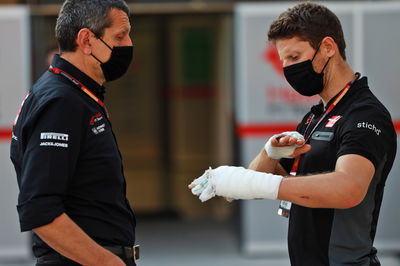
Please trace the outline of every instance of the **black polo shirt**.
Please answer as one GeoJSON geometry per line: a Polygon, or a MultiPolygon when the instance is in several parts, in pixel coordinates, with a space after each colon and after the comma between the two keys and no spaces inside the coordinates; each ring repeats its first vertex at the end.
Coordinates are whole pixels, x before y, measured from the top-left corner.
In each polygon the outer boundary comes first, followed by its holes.
{"type": "MultiPolygon", "coordinates": [[[[46,71],[30,90],[22,106],[13,129],[11,148],[11,158],[16,170],[19,188],[18,209],[21,231],[27,231],[50,223],[64,212],[97,243],[104,245],[117,245],[132,246],[135,241],[135,218],[126,197],[126,187],[121,156],[106,110],[80,89],[79,85],[62,75],[46,71]]],[[[67,61],[56,55],[51,65],[66,72],[80,82],[103,101],[104,88],[67,61]]],[[[33,234],[33,250],[36,257],[40,256],[52,250],[37,235],[33,234]]]]}
{"type": "MultiPolygon", "coordinates": [[[[370,255],[373,251],[373,244],[385,182],[394,161],[397,145],[397,136],[389,112],[368,88],[367,77],[357,80],[337,105],[324,119],[315,130],[308,142],[312,146],[312,150],[302,156],[299,164],[298,175],[307,175],[334,171],[337,159],[342,155],[351,154],[361,155],[373,163],[376,171],[364,200],[355,207],[347,209],[332,209],[310,208],[300,206],[293,204],[290,213],[288,240],[290,258],[292,266],[348,265],[370,265],[370,255]]],[[[307,114],[298,126],[297,131],[304,135],[308,134],[322,116],[323,110],[318,111],[318,108],[323,108],[322,104],[312,109],[317,115],[310,123],[311,112],[307,114]]],[[[293,160],[282,159],[281,163],[288,172],[290,170],[293,160]]]]}

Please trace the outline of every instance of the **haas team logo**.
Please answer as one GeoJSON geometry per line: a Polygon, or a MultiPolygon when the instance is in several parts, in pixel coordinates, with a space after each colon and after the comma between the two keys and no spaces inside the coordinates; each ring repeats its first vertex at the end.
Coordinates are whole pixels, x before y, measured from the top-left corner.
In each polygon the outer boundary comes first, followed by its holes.
{"type": "Polygon", "coordinates": [[[331,116],[333,117],[329,118],[327,123],[325,127],[330,128],[332,128],[335,124],[342,116],[331,116]]]}

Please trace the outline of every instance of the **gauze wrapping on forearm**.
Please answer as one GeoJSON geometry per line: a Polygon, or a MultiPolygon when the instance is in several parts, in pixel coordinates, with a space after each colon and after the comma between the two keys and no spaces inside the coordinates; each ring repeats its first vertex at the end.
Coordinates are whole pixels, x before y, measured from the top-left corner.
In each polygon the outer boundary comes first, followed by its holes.
{"type": "Polygon", "coordinates": [[[220,166],[219,168],[206,170],[204,174],[190,184],[194,186],[192,189],[192,193],[199,196],[199,199],[203,202],[217,195],[233,199],[253,199],[258,198],[277,199],[280,183],[283,177],[281,176],[259,172],[241,167],[227,166],[220,166]]]}
{"type": "Polygon", "coordinates": [[[285,158],[293,158],[289,156],[293,154],[293,153],[296,148],[300,147],[300,146],[296,144],[289,146],[275,147],[271,145],[271,141],[276,138],[287,136],[302,140],[304,141],[304,137],[299,133],[296,131],[287,131],[289,132],[284,132],[279,134],[273,135],[267,142],[264,147],[267,153],[269,158],[280,160],[278,159],[285,158]]]}

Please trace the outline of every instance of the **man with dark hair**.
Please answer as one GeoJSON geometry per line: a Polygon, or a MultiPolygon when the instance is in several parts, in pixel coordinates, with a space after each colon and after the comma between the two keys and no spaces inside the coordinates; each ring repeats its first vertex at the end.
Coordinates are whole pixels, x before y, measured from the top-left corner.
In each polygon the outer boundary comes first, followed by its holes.
{"type": "Polygon", "coordinates": [[[306,114],[295,131],[282,133],[271,137],[257,156],[251,163],[249,169],[239,167],[223,166],[205,171],[204,175],[195,180],[189,187],[203,202],[216,195],[236,199],[248,199],[261,198],[282,200],[278,213],[289,218],[288,244],[291,264],[297,266],[380,265],[373,245],[385,182],[395,158],[397,137],[389,112],[369,89],[366,77],[360,78],[360,74],[353,71],[345,59],[345,44],[342,28],[336,15],[324,6],[314,3],[302,2],[284,12],[272,23],[268,35],[270,41],[277,47],[278,53],[283,63],[284,75],[291,86],[302,95],[309,96],[320,94],[321,101],[306,114]]]}
{"type": "Polygon", "coordinates": [[[56,25],[56,37],[59,43],[60,55],[55,55],[50,67],[29,91],[15,121],[11,146],[11,158],[14,164],[20,191],[17,206],[22,231],[33,231],[33,251],[37,259],[37,266],[48,265],[105,265],[110,266],[135,265],[136,250],[135,241],[135,217],[126,197],[126,185],[123,172],[122,159],[115,138],[104,101],[104,83],[119,78],[127,71],[133,55],[133,46],[129,34],[131,30],[128,7],[123,0],[66,0],[62,6],[56,25]]]}

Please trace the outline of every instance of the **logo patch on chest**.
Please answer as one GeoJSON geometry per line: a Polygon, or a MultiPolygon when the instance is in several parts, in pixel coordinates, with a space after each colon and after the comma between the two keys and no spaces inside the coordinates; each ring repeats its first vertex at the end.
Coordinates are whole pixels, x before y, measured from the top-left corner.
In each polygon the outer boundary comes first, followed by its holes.
{"type": "Polygon", "coordinates": [[[103,117],[100,112],[96,114],[91,117],[89,125],[90,124],[92,126],[97,122],[101,121],[103,118],[103,117]]]}
{"type": "Polygon", "coordinates": [[[92,132],[96,135],[105,131],[106,125],[103,120],[105,120],[104,119],[103,115],[99,112],[91,117],[89,124],[91,127],[92,132]]]}
{"type": "Polygon", "coordinates": [[[97,134],[101,133],[105,131],[105,123],[102,124],[98,126],[96,126],[92,128],[92,132],[97,135],[97,134]]]}
{"type": "Polygon", "coordinates": [[[330,128],[332,128],[335,124],[342,116],[331,116],[333,117],[329,118],[327,124],[326,123],[325,127],[330,128]]]}

